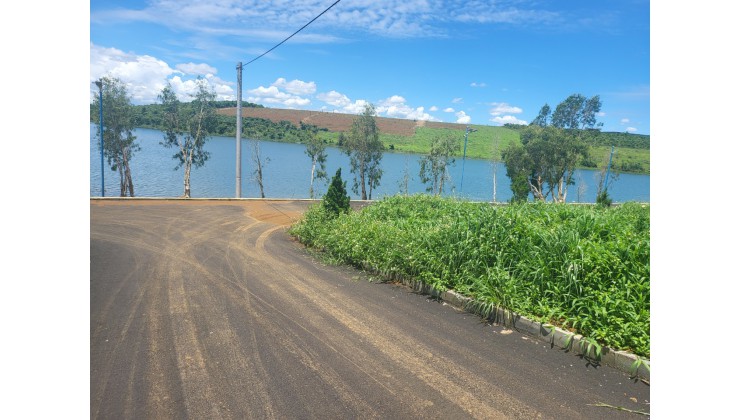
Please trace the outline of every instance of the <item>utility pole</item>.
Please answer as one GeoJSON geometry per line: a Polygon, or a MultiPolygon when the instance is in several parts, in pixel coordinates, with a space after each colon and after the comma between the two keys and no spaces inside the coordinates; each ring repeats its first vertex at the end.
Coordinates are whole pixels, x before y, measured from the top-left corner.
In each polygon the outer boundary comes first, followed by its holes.
{"type": "Polygon", "coordinates": [[[466,152],[468,139],[468,133],[477,131],[476,129],[472,129],[468,126],[466,126],[465,135],[464,148],[463,163],[462,168],[461,181],[460,192],[462,192],[463,188],[464,169],[466,156],[466,152]]]}
{"type": "Polygon", "coordinates": [[[236,121],[236,198],[241,198],[241,145],[242,123],[242,62],[238,62],[236,69],[237,69],[237,98],[236,121]]]}
{"type": "Polygon", "coordinates": [[[104,165],[104,147],[103,124],[103,85],[102,79],[95,82],[99,89],[99,118],[100,140],[101,166],[101,196],[105,198],[104,183],[104,174],[105,170],[104,165]]]}

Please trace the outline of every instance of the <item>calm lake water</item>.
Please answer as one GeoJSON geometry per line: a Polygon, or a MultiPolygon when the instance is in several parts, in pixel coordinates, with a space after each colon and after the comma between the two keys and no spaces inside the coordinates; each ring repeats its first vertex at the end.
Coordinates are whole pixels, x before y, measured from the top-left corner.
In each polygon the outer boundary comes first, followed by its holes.
{"type": "MultiPolygon", "coordinates": [[[[141,149],[132,159],[131,166],[135,195],[139,197],[177,197],[183,194],[183,169],[175,170],[174,149],[167,149],[159,144],[163,137],[163,131],[136,128],[135,133],[141,149]]],[[[261,156],[270,160],[262,166],[266,198],[308,198],[310,181],[311,161],[305,153],[305,145],[264,141],[259,141],[261,156]]],[[[450,169],[451,181],[447,183],[445,195],[478,201],[493,201],[493,175],[496,170],[496,202],[509,201],[512,195],[504,164],[500,162],[495,165],[485,160],[458,158],[450,169]]],[[[212,155],[202,168],[193,168],[191,175],[191,196],[195,198],[232,198],[236,196],[236,146],[234,137],[212,137],[205,147],[212,155]]],[[[406,173],[409,177],[408,194],[424,193],[426,186],[419,181],[419,155],[396,153],[385,153],[381,162],[383,173],[380,186],[372,192],[374,199],[405,192],[406,188],[402,185],[406,173]]],[[[650,202],[650,175],[620,174],[610,189],[610,195],[615,202],[637,201],[650,202]]],[[[576,174],[576,184],[568,187],[568,202],[595,202],[599,172],[592,170],[579,170],[576,174]]],[[[259,197],[259,187],[253,179],[252,142],[242,138],[241,198],[259,197]]],[[[101,197],[101,177],[99,141],[96,137],[96,125],[90,124],[90,197],[101,197]]],[[[349,158],[337,148],[328,147],[326,169],[330,179],[341,166],[343,180],[347,181],[348,193],[352,199],[359,199],[359,195],[351,191],[352,179],[349,158]]],[[[105,166],[105,197],[120,196],[119,175],[105,166]]],[[[327,191],[328,180],[314,185],[319,198],[327,191]]]]}

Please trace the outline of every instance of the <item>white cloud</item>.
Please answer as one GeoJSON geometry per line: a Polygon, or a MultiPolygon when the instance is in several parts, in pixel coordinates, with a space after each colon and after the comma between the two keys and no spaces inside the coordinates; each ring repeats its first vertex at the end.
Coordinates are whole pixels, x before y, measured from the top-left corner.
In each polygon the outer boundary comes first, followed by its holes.
{"type": "Polygon", "coordinates": [[[634,127],[627,127],[626,130],[628,133],[633,133],[638,131],[638,129],[634,127]]]}
{"type": "Polygon", "coordinates": [[[365,106],[368,102],[362,99],[353,101],[346,95],[333,90],[328,92],[317,94],[315,98],[330,105],[335,109],[326,106],[322,106],[321,109],[325,111],[353,114],[358,114],[364,111],[365,106]]]}
{"type": "Polygon", "coordinates": [[[432,121],[437,121],[437,119],[426,112],[424,107],[419,107],[413,108],[406,104],[406,99],[398,95],[394,95],[379,102],[376,110],[379,116],[384,116],[392,118],[432,121]]]}
{"type": "Polygon", "coordinates": [[[472,87],[477,88],[482,88],[487,86],[488,85],[484,82],[479,83],[475,82],[473,82],[469,85],[472,87]]]}
{"type": "Polygon", "coordinates": [[[459,98],[454,98],[452,101],[452,103],[456,103],[454,104],[461,103],[463,100],[463,98],[461,98],[457,97],[459,98]]]}
{"type": "Polygon", "coordinates": [[[391,106],[396,105],[405,104],[406,100],[406,99],[401,96],[395,95],[392,96],[384,100],[380,101],[380,106],[391,106]]]}
{"type": "MultiPolygon", "coordinates": [[[[247,101],[263,104],[274,105],[278,107],[293,108],[305,107],[311,103],[310,99],[292,93],[282,92],[278,86],[290,88],[293,92],[300,91],[311,91],[311,84],[295,80],[291,82],[286,82],[284,78],[279,78],[269,87],[260,86],[257,88],[247,91],[247,95],[253,95],[247,97],[247,101]]],[[[315,83],[312,88],[315,90],[315,83]]]]}
{"type": "Polygon", "coordinates": [[[430,112],[435,112],[439,110],[440,109],[436,106],[431,106],[429,109],[430,112]]]}
{"type": "Polygon", "coordinates": [[[294,80],[287,82],[285,78],[279,78],[271,85],[282,89],[290,93],[297,95],[305,95],[314,94],[316,91],[316,86],[315,82],[306,82],[299,80],[294,80]]]}
{"type": "Polygon", "coordinates": [[[139,55],[124,52],[115,48],[106,48],[90,43],[90,91],[93,96],[98,91],[93,82],[103,77],[112,77],[117,78],[124,82],[133,104],[140,105],[158,102],[158,96],[169,80],[180,101],[190,101],[189,94],[194,93],[197,88],[194,77],[184,78],[189,74],[204,75],[207,80],[216,93],[219,100],[233,100],[235,96],[235,91],[231,84],[215,76],[216,70],[206,64],[198,64],[190,63],[177,65],[175,70],[164,61],[148,55],[139,55]]]}
{"type": "Polygon", "coordinates": [[[506,103],[490,103],[494,107],[490,111],[491,116],[499,116],[503,114],[518,114],[524,112],[521,108],[510,105],[506,103]]]}
{"type": "Polygon", "coordinates": [[[348,105],[352,102],[347,96],[336,91],[332,90],[332,91],[325,93],[321,93],[316,96],[316,98],[330,105],[337,107],[343,107],[348,105]]]}
{"type": "Polygon", "coordinates": [[[525,125],[529,123],[525,120],[521,120],[513,116],[509,115],[504,115],[506,116],[494,116],[496,117],[490,119],[491,122],[497,123],[501,125],[508,124],[516,124],[525,125]]]}
{"type": "Polygon", "coordinates": [[[449,113],[453,113],[455,112],[454,108],[449,107],[445,109],[444,110],[443,112],[449,113]]]}
{"type": "MultiPolygon", "coordinates": [[[[362,0],[340,5],[331,9],[314,24],[311,33],[296,35],[294,42],[321,42],[321,38],[328,39],[332,42],[338,39],[326,32],[346,34],[350,31],[358,31],[392,38],[407,37],[447,37],[449,21],[495,24],[555,25],[562,24],[564,19],[559,13],[530,6],[520,7],[523,3],[516,2],[458,1],[397,0],[362,0]]],[[[282,39],[315,16],[324,7],[313,0],[301,0],[274,2],[240,0],[209,2],[198,0],[149,0],[146,6],[126,9],[120,6],[103,9],[97,7],[91,10],[90,21],[94,24],[110,24],[139,21],[163,25],[178,31],[194,31],[202,37],[225,36],[274,41],[282,39]],[[273,33],[269,38],[266,34],[259,37],[260,32],[273,33]]]]}
{"type": "Polygon", "coordinates": [[[365,100],[360,99],[353,102],[344,106],[339,112],[345,113],[354,114],[359,114],[363,112],[365,107],[368,102],[365,100]]]}
{"type": "Polygon", "coordinates": [[[204,76],[209,75],[214,75],[217,73],[217,69],[207,64],[203,63],[198,64],[194,63],[176,64],[176,68],[184,74],[188,74],[204,76]]]}
{"type": "Polygon", "coordinates": [[[631,121],[628,118],[624,118],[620,120],[620,123],[623,124],[627,124],[631,121]]]}
{"type": "Polygon", "coordinates": [[[467,115],[464,111],[460,111],[455,114],[458,118],[457,118],[456,122],[460,124],[467,124],[471,121],[471,117],[467,115]]]}

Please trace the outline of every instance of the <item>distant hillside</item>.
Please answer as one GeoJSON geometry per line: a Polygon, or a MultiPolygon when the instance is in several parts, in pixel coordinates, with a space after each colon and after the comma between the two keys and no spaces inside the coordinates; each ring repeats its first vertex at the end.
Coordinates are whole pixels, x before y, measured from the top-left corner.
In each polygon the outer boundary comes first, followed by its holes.
{"type": "MultiPolygon", "coordinates": [[[[349,130],[356,115],[331,112],[314,111],[268,108],[242,108],[242,118],[261,118],[270,120],[274,122],[287,121],[299,127],[301,123],[314,125],[332,132],[344,132],[349,130]]],[[[381,133],[385,134],[405,136],[414,136],[417,127],[443,128],[459,130],[465,130],[465,124],[422,121],[381,117],[376,117],[377,126],[381,133]]],[[[236,107],[217,109],[218,114],[236,117],[236,107]]]]}
{"type": "MultiPolygon", "coordinates": [[[[260,118],[269,120],[276,123],[287,121],[300,128],[300,123],[314,125],[332,132],[348,132],[356,115],[330,112],[254,107],[242,107],[242,114],[243,118],[260,118]]],[[[438,128],[465,131],[465,124],[413,120],[382,117],[376,117],[378,128],[382,134],[396,136],[413,137],[419,127],[438,128]]],[[[650,136],[617,132],[601,132],[595,139],[594,146],[610,146],[650,150],[650,136]]],[[[220,115],[236,117],[236,107],[223,107],[217,110],[220,115]]],[[[526,126],[506,125],[505,127],[516,131],[526,126]]],[[[477,128],[481,127],[478,125],[470,125],[477,128]]]]}
{"type": "MultiPolygon", "coordinates": [[[[298,143],[305,141],[307,125],[319,128],[318,135],[326,144],[340,146],[340,133],[349,131],[356,115],[330,112],[268,108],[245,102],[242,109],[243,121],[243,133],[245,137],[263,140],[298,143]]],[[[465,138],[465,124],[422,121],[381,117],[375,117],[380,133],[380,139],[389,151],[418,154],[428,153],[435,138],[442,136],[451,136],[459,139],[461,147],[465,138]]],[[[589,141],[591,148],[588,156],[579,164],[583,168],[598,168],[609,157],[611,146],[615,147],[613,167],[622,172],[650,174],[650,136],[615,132],[597,132],[589,141]]],[[[498,126],[470,124],[476,130],[469,134],[467,146],[456,152],[455,157],[465,155],[470,158],[501,160],[501,152],[511,144],[520,143],[520,131],[527,126],[508,124],[502,127],[498,126]]],[[[211,135],[220,136],[234,136],[236,128],[236,103],[232,101],[220,101],[216,104],[217,118],[211,135]]],[[[133,115],[136,127],[160,129],[164,110],[161,104],[134,106],[133,115]]],[[[95,121],[97,113],[91,105],[91,121],[95,121]]]]}

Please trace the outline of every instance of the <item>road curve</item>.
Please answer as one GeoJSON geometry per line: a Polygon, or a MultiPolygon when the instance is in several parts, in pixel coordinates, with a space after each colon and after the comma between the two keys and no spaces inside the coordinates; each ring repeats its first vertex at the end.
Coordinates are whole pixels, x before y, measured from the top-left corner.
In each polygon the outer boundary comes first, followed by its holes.
{"type": "Polygon", "coordinates": [[[402,286],[369,281],[366,275],[348,268],[320,265],[284,231],[289,224],[298,219],[310,202],[257,200],[90,200],[90,419],[285,419],[410,418],[549,419],[646,418],[615,407],[649,413],[650,385],[630,380],[625,374],[606,367],[595,368],[579,358],[512,331],[482,323],[479,318],[413,292],[402,286]]]}

